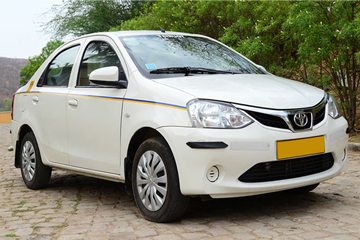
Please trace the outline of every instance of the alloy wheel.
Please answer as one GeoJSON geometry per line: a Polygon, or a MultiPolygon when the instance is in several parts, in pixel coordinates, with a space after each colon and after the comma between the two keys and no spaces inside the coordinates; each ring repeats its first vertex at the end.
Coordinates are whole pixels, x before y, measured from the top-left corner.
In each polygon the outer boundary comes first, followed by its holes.
{"type": "Polygon", "coordinates": [[[35,150],[33,145],[30,141],[26,141],[24,145],[23,144],[22,155],[22,170],[27,181],[29,181],[33,180],[36,168],[36,157],[35,150]]]}
{"type": "Polygon", "coordinates": [[[153,151],[146,151],[141,157],[138,164],[137,168],[136,179],[136,183],[137,189],[140,199],[145,207],[150,211],[156,211],[160,209],[163,205],[166,199],[168,183],[167,182],[167,175],[165,166],[163,161],[157,153],[153,151]]]}

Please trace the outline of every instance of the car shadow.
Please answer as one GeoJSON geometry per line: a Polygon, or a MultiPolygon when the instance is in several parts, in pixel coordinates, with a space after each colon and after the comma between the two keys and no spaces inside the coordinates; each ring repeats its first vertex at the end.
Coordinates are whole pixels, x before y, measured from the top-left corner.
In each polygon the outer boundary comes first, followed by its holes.
{"type": "MultiPolygon", "coordinates": [[[[182,222],[225,221],[248,221],[251,219],[265,218],[280,219],[285,216],[300,217],[305,217],[313,212],[321,211],[324,207],[329,208],[334,208],[345,201],[343,195],[322,189],[315,189],[314,191],[306,194],[292,194],[285,192],[279,192],[254,196],[224,199],[214,199],[207,201],[203,201],[198,197],[191,198],[188,208],[182,219],[182,222]]],[[[141,219],[141,214],[137,208],[133,198],[126,193],[124,184],[94,178],[61,171],[54,171],[49,186],[45,191],[61,192],[63,196],[72,199],[81,197],[81,201],[90,202],[97,202],[97,204],[108,205],[115,209],[124,209],[129,208],[141,219]]]]}

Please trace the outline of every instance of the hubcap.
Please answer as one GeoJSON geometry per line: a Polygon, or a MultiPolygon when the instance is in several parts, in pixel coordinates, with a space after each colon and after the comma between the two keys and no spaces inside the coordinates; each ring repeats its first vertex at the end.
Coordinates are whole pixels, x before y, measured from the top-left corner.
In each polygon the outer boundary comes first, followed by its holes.
{"type": "Polygon", "coordinates": [[[36,161],[35,150],[32,143],[30,141],[26,141],[24,145],[23,144],[22,155],[22,169],[24,176],[27,181],[31,181],[33,178],[35,173],[36,161]]]}
{"type": "Polygon", "coordinates": [[[137,169],[136,180],[137,190],[140,198],[143,204],[148,210],[152,211],[156,211],[160,209],[164,203],[166,198],[167,188],[167,176],[166,169],[163,162],[161,158],[156,152],[152,151],[146,151],[141,157],[138,164],[137,169]]]}

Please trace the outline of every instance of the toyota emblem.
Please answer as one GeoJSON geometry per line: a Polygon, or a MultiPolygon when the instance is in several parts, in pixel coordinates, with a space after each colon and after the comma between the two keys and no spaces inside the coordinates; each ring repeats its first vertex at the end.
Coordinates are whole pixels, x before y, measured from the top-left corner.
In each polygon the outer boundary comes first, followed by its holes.
{"type": "Polygon", "coordinates": [[[305,113],[301,111],[302,112],[297,112],[294,116],[294,121],[297,126],[302,127],[306,126],[308,122],[308,118],[305,113]]]}

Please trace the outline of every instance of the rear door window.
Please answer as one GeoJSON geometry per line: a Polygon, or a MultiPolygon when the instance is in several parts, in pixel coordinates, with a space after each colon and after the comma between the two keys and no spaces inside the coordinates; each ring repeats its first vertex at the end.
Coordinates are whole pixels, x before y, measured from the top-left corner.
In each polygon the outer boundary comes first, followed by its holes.
{"type": "Polygon", "coordinates": [[[43,77],[42,85],[49,86],[68,86],[69,81],[72,69],[80,46],[75,46],[70,48],[63,51],[54,58],[47,69],[46,73],[43,77]]]}

